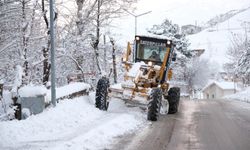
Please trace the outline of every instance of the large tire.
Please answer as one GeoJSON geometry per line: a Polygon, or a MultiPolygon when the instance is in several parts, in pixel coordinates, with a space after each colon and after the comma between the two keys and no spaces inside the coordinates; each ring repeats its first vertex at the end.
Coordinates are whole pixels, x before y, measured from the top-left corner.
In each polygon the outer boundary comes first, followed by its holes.
{"type": "Polygon", "coordinates": [[[168,113],[171,114],[177,113],[178,111],[179,102],[180,98],[180,88],[176,87],[173,87],[169,89],[167,98],[169,102],[169,109],[168,113]]]}
{"type": "Polygon", "coordinates": [[[154,90],[153,88],[149,97],[148,110],[148,112],[147,119],[151,121],[157,121],[157,120],[159,116],[161,104],[162,98],[162,90],[159,88],[155,88],[154,90]]]}
{"type": "Polygon", "coordinates": [[[96,107],[100,109],[101,110],[107,111],[106,110],[108,109],[109,103],[107,100],[108,99],[108,95],[109,81],[107,78],[104,77],[100,79],[97,84],[96,93],[95,103],[96,107]]]}

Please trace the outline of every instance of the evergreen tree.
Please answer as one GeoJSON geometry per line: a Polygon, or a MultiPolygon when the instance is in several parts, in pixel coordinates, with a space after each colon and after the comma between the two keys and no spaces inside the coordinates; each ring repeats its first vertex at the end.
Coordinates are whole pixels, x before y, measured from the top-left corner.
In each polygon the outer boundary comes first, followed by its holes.
{"type": "Polygon", "coordinates": [[[187,57],[189,58],[193,56],[192,55],[190,51],[188,50],[188,46],[190,45],[185,35],[181,33],[179,26],[177,24],[173,24],[170,20],[166,19],[162,24],[158,25],[153,25],[153,27],[149,29],[148,28],[148,32],[153,34],[158,35],[164,36],[169,39],[173,40],[174,43],[177,50],[179,51],[187,57]]]}

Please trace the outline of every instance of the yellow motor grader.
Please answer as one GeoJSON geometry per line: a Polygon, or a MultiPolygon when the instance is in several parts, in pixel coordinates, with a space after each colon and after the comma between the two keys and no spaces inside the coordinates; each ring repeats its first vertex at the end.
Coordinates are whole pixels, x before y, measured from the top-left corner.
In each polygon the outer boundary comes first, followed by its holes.
{"type": "Polygon", "coordinates": [[[163,113],[176,113],[178,110],[179,101],[180,97],[180,89],[177,87],[170,87],[169,82],[172,76],[172,70],[170,67],[171,62],[175,61],[176,57],[174,45],[171,40],[166,39],[143,36],[135,36],[134,47],[133,53],[129,42],[126,52],[123,57],[122,60],[126,71],[124,77],[124,81],[120,84],[110,86],[109,80],[107,77],[103,77],[98,81],[97,85],[95,103],[96,107],[103,111],[108,109],[110,99],[113,97],[124,99],[126,103],[131,104],[139,105],[147,109],[147,119],[153,121],[157,120],[160,112],[163,113]],[[132,61],[130,61],[132,56],[132,61]]]}

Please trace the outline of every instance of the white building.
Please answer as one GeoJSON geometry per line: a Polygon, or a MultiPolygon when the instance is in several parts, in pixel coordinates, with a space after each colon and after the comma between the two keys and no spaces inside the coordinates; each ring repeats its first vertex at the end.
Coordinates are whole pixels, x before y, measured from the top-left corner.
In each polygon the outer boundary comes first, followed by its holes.
{"type": "Polygon", "coordinates": [[[202,92],[203,94],[203,98],[206,99],[219,99],[227,95],[230,95],[235,93],[236,91],[236,84],[235,86],[234,82],[228,82],[222,81],[224,82],[212,81],[214,82],[210,82],[207,86],[203,88],[202,92]]]}

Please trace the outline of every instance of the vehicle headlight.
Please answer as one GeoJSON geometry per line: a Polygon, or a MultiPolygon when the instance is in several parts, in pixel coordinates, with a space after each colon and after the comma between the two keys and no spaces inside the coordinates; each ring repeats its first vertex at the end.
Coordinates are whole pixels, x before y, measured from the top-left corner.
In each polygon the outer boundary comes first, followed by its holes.
{"type": "Polygon", "coordinates": [[[127,61],[125,55],[122,59],[122,62],[126,62],[127,61]]]}
{"type": "Polygon", "coordinates": [[[153,64],[150,60],[148,63],[148,66],[152,66],[153,64]]]}

